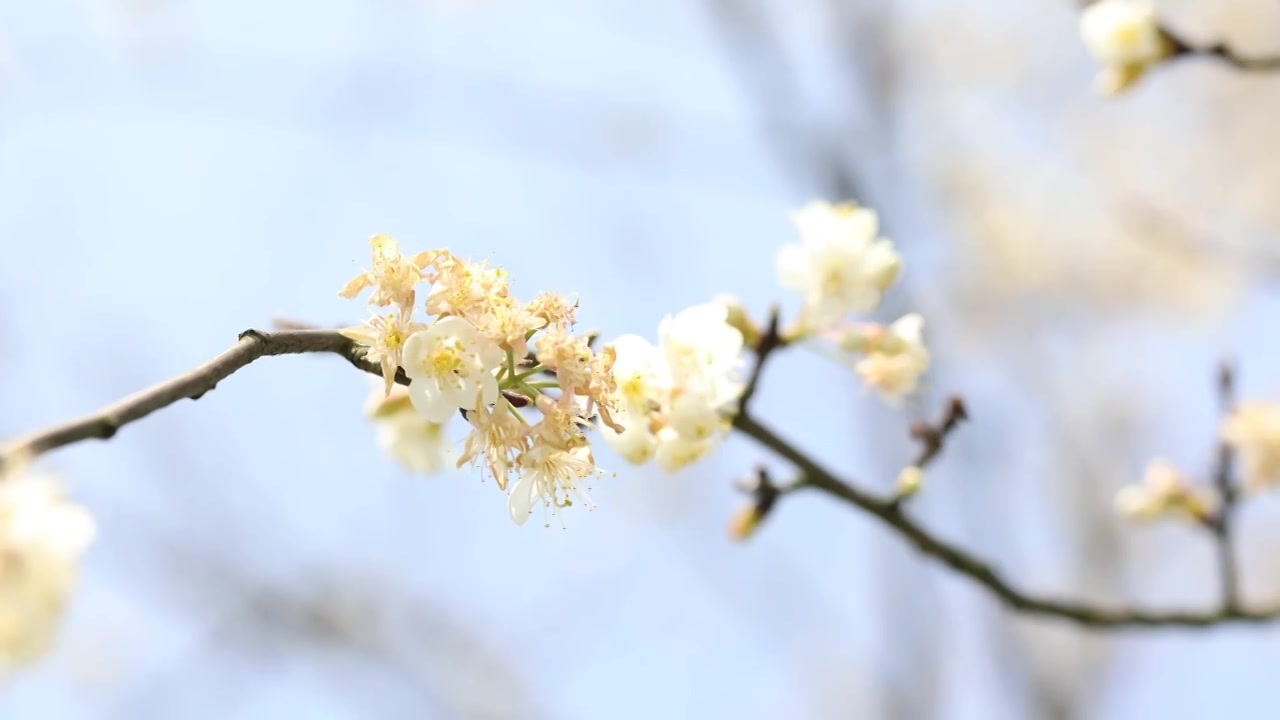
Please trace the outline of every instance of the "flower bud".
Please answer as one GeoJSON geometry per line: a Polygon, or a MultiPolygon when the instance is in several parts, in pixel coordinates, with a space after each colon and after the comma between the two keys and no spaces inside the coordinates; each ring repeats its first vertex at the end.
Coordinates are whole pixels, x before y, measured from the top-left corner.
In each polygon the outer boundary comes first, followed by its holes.
{"type": "Polygon", "coordinates": [[[755,531],[764,517],[756,501],[752,500],[744,503],[738,507],[730,517],[727,529],[730,539],[739,542],[745,542],[755,531]]]}
{"type": "Polygon", "coordinates": [[[1080,17],[1080,33],[1085,46],[1098,63],[1103,66],[1096,79],[1096,90],[1103,95],[1115,95],[1131,87],[1145,72],[1148,68],[1173,54],[1175,45],[1159,26],[1152,3],[1147,0],[1101,0],[1093,3],[1083,10],[1080,17]]]}
{"type": "Polygon", "coordinates": [[[912,465],[904,468],[900,471],[896,483],[895,492],[898,499],[905,499],[910,497],[918,491],[922,484],[924,477],[923,469],[918,466],[912,465]]]}

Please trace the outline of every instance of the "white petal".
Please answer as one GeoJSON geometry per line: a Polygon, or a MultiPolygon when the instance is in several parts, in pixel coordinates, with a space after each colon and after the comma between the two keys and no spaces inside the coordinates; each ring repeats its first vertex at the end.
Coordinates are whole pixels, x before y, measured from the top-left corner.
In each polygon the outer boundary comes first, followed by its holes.
{"type": "Polygon", "coordinates": [[[450,315],[438,319],[431,327],[431,331],[438,336],[460,338],[464,343],[477,335],[475,327],[469,321],[457,316],[450,315]]]}
{"type": "Polygon", "coordinates": [[[894,283],[901,272],[902,264],[901,258],[890,240],[880,238],[867,251],[862,260],[862,274],[877,290],[882,292],[888,288],[894,283]]]}
{"type": "Polygon", "coordinates": [[[778,281],[785,288],[801,292],[805,292],[811,283],[812,273],[812,264],[810,256],[802,246],[793,244],[781,247],[777,255],[776,264],[778,281]]]}
{"type": "Polygon", "coordinates": [[[495,377],[488,372],[484,372],[480,378],[479,387],[480,400],[485,405],[489,405],[495,403],[499,396],[499,385],[495,377]]]}
{"type": "Polygon", "coordinates": [[[536,483],[526,476],[519,479],[513,488],[508,500],[508,508],[511,519],[518,525],[523,525],[532,514],[536,496],[536,483]]]}
{"type": "Polygon", "coordinates": [[[424,360],[429,353],[434,342],[433,334],[429,331],[418,331],[409,336],[404,343],[402,351],[402,366],[406,375],[411,379],[415,379],[423,375],[424,360]]]}
{"type": "Polygon", "coordinates": [[[678,435],[670,428],[665,428],[658,439],[658,443],[655,453],[655,461],[662,470],[669,473],[674,473],[706,456],[716,445],[715,441],[699,442],[692,442],[678,435]]]}
{"type": "Polygon", "coordinates": [[[444,423],[457,409],[459,405],[450,402],[448,398],[444,397],[439,385],[427,379],[413,381],[409,387],[409,395],[412,405],[424,419],[437,423],[444,423]]]}
{"type": "Polygon", "coordinates": [[[705,440],[712,436],[720,424],[716,409],[702,398],[687,392],[676,400],[671,407],[669,415],[670,426],[683,438],[695,442],[705,440]]]}
{"type": "Polygon", "coordinates": [[[890,327],[891,332],[898,337],[913,344],[917,344],[921,342],[922,338],[922,330],[924,321],[921,315],[914,313],[903,316],[894,322],[890,327]]]}
{"type": "Polygon", "coordinates": [[[642,416],[633,415],[625,410],[615,414],[615,419],[626,429],[621,433],[615,432],[606,426],[601,426],[599,431],[606,444],[627,462],[637,465],[643,464],[652,458],[657,445],[657,439],[646,427],[642,416]]]}
{"type": "Polygon", "coordinates": [[[491,371],[502,367],[506,361],[506,352],[499,347],[498,344],[487,338],[483,337],[479,337],[477,341],[477,358],[486,371],[491,371]]]}

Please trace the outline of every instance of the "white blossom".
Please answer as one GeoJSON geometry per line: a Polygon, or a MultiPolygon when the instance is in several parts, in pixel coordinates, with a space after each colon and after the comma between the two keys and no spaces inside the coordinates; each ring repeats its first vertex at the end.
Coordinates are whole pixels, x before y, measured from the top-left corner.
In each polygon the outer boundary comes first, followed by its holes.
{"type": "Polygon", "coordinates": [[[1180,514],[1202,521],[1210,517],[1216,509],[1218,500],[1215,494],[1205,488],[1195,486],[1167,459],[1155,459],[1148,464],[1140,484],[1123,487],[1115,497],[1115,508],[1121,515],[1134,520],[1151,520],[1172,514],[1180,514]]]}
{"type": "Polygon", "coordinates": [[[1232,447],[1238,455],[1245,487],[1251,491],[1259,491],[1280,484],[1280,404],[1268,404],[1252,402],[1242,404],[1223,420],[1220,429],[1220,438],[1232,447]]]}
{"type": "Polygon", "coordinates": [[[917,314],[908,314],[891,324],[888,328],[872,334],[865,339],[865,357],[856,363],[855,370],[865,384],[879,392],[886,402],[895,405],[901,403],[904,397],[917,389],[921,375],[928,369],[930,356],[923,342],[923,318],[917,314]]]}
{"type": "Polygon", "coordinates": [[[430,258],[429,253],[421,253],[412,258],[403,257],[396,241],[387,234],[378,234],[369,239],[372,251],[372,267],[351,280],[339,292],[339,296],[350,299],[355,297],[366,288],[374,288],[368,303],[377,306],[397,305],[409,312],[415,303],[415,287],[423,278],[423,270],[430,258]]]}
{"type": "Polygon", "coordinates": [[[801,236],[801,243],[783,246],[776,257],[779,282],[785,287],[800,293],[804,301],[803,330],[818,331],[827,328],[848,314],[870,312],[879,305],[883,292],[894,282],[900,270],[901,260],[889,239],[878,238],[878,219],[874,211],[851,205],[834,205],[816,201],[795,214],[794,221],[801,236]]]}
{"type": "Polygon", "coordinates": [[[498,399],[499,387],[493,372],[503,364],[506,355],[490,338],[482,336],[469,321],[454,316],[440,318],[429,327],[410,336],[403,348],[403,367],[410,380],[409,395],[414,407],[428,420],[441,424],[461,408],[470,409],[479,404],[491,404],[498,399]]]}
{"type": "Polygon", "coordinates": [[[572,504],[572,498],[589,507],[592,502],[581,484],[589,477],[599,474],[588,446],[582,445],[570,448],[563,448],[544,443],[537,443],[520,457],[518,463],[520,478],[513,486],[508,501],[508,508],[511,519],[518,525],[522,525],[532,513],[535,506],[540,502],[554,511],[572,504]]]}
{"type": "Polygon", "coordinates": [[[340,333],[353,340],[364,349],[365,359],[379,365],[384,379],[383,386],[385,395],[390,395],[397,371],[402,361],[403,346],[407,339],[421,327],[411,320],[411,312],[401,308],[395,312],[384,315],[373,314],[363,325],[341,329],[340,333]]]}
{"type": "Polygon", "coordinates": [[[406,387],[395,384],[388,395],[383,394],[381,383],[376,383],[366,411],[374,425],[379,448],[401,466],[412,472],[437,475],[452,464],[452,446],[445,431],[447,423],[436,423],[422,417],[413,407],[406,387]]]}
{"type": "Polygon", "coordinates": [[[658,444],[658,440],[650,425],[650,421],[646,412],[626,408],[622,408],[614,411],[614,416],[623,430],[619,432],[603,425],[599,430],[605,443],[627,462],[638,465],[652,460],[658,444]]]}
{"type": "Polygon", "coordinates": [[[659,468],[668,473],[674,473],[710,455],[718,446],[720,438],[714,437],[704,440],[696,440],[680,434],[673,427],[663,427],[657,435],[657,443],[654,453],[654,460],[659,468]]]}
{"type": "Polygon", "coordinates": [[[666,316],[658,326],[659,345],[665,359],[671,400],[683,396],[695,396],[717,411],[725,410],[741,395],[744,384],[739,374],[743,365],[743,340],[741,332],[727,324],[727,308],[715,302],[690,307],[673,316],[666,316]]]}
{"type": "Polygon", "coordinates": [[[53,639],[69,593],[75,585],[78,561],[92,540],[95,532],[93,520],[86,510],[67,502],[55,481],[48,477],[26,474],[21,468],[8,471],[0,479],[0,666],[13,667],[32,662],[47,650],[53,639]]]}
{"type": "Polygon", "coordinates": [[[1153,5],[1145,0],[1100,0],[1084,8],[1080,16],[1080,33],[1086,47],[1098,62],[1104,65],[1120,66],[1125,65],[1143,65],[1159,60],[1163,52],[1161,36],[1153,5]]]}
{"type": "Polygon", "coordinates": [[[1085,8],[1080,15],[1080,31],[1083,42],[1090,53],[1103,67],[1096,81],[1097,90],[1104,95],[1114,95],[1130,87],[1152,66],[1172,54],[1173,44],[1160,29],[1153,4],[1146,0],[1101,0],[1085,8]]]}
{"type": "Polygon", "coordinates": [[[714,302],[691,307],[660,321],[657,347],[635,335],[622,336],[613,342],[617,358],[613,366],[617,405],[613,417],[625,429],[619,433],[601,427],[602,438],[624,459],[637,465],[653,459],[663,471],[674,472],[712,452],[727,434],[736,403],[742,392],[743,338],[740,330],[727,324],[728,309],[724,303],[714,302]]]}

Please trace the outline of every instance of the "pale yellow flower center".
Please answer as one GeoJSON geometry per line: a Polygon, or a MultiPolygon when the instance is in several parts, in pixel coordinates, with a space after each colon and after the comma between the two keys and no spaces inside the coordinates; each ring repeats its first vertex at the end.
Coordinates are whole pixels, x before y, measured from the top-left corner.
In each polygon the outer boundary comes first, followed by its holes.
{"type": "Polygon", "coordinates": [[[429,373],[438,377],[447,375],[451,373],[464,376],[466,375],[464,364],[456,348],[442,346],[429,353],[424,364],[429,373]]]}
{"type": "Polygon", "coordinates": [[[625,381],[620,388],[620,392],[629,404],[639,404],[645,401],[646,397],[644,381],[638,372],[625,381]]]}
{"type": "Polygon", "coordinates": [[[837,268],[832,268],[825,271],[822,281],[822,289],[825,294],[837,294],[847,283],[847,279],[841,269],[837,268]]]}

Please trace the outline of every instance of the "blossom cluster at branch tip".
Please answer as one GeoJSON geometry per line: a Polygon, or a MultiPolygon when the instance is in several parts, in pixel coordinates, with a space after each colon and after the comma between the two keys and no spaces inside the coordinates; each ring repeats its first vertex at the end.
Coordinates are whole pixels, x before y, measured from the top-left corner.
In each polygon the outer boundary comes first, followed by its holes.
{"type": "Polygon", "coordinates": [[[67,501],[56,481],[50,477],[28,473],[23,463],[14,462],[7,465],[0,480],[0,666],[8,670],[33,662],[50,647],[66,604],[66,598],[75,585],[80,558],[91,542],[95,532],[93,520],[86,510],[67,501]]]}
{"type": "Polygon", "coordinates": [[[923,342],[923,318],[918,314],[908,314],[888,326],[849,320],[849,315],[873,312],[901,272],[902,261],[892,242],[879,236],[878,219],[874,211],[849,203],[836,205],[814,201],[792,216],[802,242],[785,246],[778,252],[777,267],[780,284],[800,294],[804,303],[795,327],[788,332],[792,340],[815,336],[832,344],[842,360],[851,365],[867,387],[876,390],[890,405],[898,406],[906,396],[918,390],[920,378],[929,366],[930,356],[923,342]]]}
{"type": "Polygon", "coordinates": [[[1244,488],[1251,492],[1266,490],[1280,484],[1280,404],[1268,404],[1253,402],[1241,404],[1222,421],[1219,433],[1221,440],[1232,448],[1238,456],[1244,488]]]}
{"type": "Polygon", "coordinates": [[[652,460],[667,473],[676,471],[709,455],[728,435],[736,405],[745,387],[741,375],[744,345],[742,332],[729,324],[730,308],[724,301],[712,301],[665,317],[659,325],[657,346],[637,335],[623,335],[612,343],[617,356],[612,368],[617,394],[615,414],[619,427],[602,427],[602,437],[621,457],[636,465],[652,460]]]}
{"type": "Polygon", "coordinates": [[[594,351],[589,338],[574,334],[576,299],[546,292],[525,303],[512,295],[506,270],[462,259],[441,248],[406,257],[391,236],[371,237],[372,265],[341,289],[340,296],[351,298],[372,289],[368,303],[375,311],[363,325],[342,330],[383,374],[366,411],[377,428],[379,444],[386,453],[411,471],[430,473],[444,469],[452,452],[445,430],[450,418],[461,415],[470,427],[455,465],[471,464],[483,467],[508,496],[508,511],[513,521],[522,525],[539,505],[554,512],[575,502],[591,506],[584,485],[604,472],[596,466],[586,434],[599,422],[620,432],[624,429],[612,416],[616,401],[615,348],[609,345],[594,351]],[[419,288],[429,286],[419,306],[419,288]]]}
{"type": "Polygon", "coordinates": [[[1175,466],[1169,460],[1157,459],[1150,462],[1144,472],[1141,483],[1122,487],[1115,497],[1115,508],[1120,514],[1133,520],[1151,520],[1169,516],[1183,516],[1202,522],[1212,518],[1217,509],[1219,500],[1215,492],[1205,487],[1195,485],[1175,466]]]}
{"type": "Polygon", "coordinates": [[[1102,68],[1097,77],[1096,90],[1105,95],[1115,95],[1129,89],[1151,67],[1169,57],[1174,51],[1174,44],[1159,26],[1154,7],[1149,0],[1100,0],[1086,7],[1080,15],[1080,33],[1085,46],[1102,68]]]}

